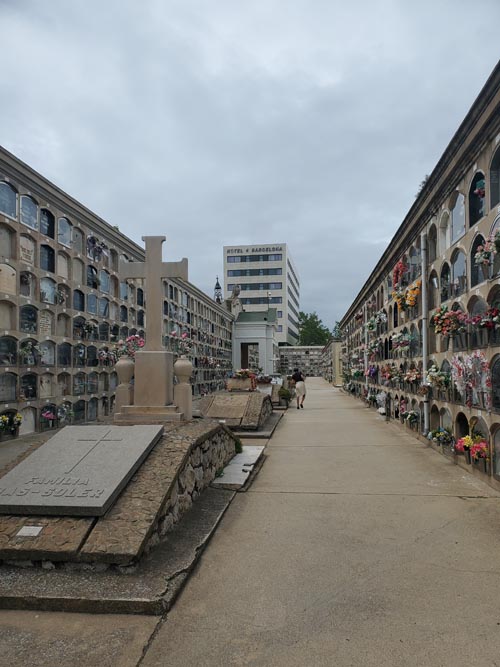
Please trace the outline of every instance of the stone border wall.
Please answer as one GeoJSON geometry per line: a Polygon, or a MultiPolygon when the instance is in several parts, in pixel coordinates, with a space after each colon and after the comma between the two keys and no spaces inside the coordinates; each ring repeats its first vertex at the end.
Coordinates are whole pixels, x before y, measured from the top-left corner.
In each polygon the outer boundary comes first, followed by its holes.
{"type": "Polygon", "coordinates": [[[175,525],[198,497],[235,454],[236,438],[229,429],[213,420],[204,419],[173,427],[169,427],[112,507],[104,516],[96,519],[73,517],[0,516],[0,563],[25,567],[41,566],[46,569],[59,568],[101,570],[116,566],[120,571],[128,571],[139,563],[142,556],[150,551],[175,525]],[[16,537],[18,531],[24,524],[44,526],[38,537],[28,539],[16,537]]]}
{"type": "Polygon", "coordinates": [[[229,429],[222,425],[204,439],[199,437],[192,445],[187,461],[176,477],[148,542],[145,547],[144,553],[149,552],[175,525],[207,486],[214,480],[216,476],[227,464],[235,454],[236,439],[229,429]]]}

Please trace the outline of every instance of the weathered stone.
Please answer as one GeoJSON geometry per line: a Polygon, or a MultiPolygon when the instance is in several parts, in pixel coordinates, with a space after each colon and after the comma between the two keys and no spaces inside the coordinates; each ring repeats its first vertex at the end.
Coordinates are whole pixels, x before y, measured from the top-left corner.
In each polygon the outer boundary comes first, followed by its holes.
{"type": "Polygon", "coordinates": [[[196,447],[193,451],[191,455],[191,463],[194,468],[200,465],[201,463],[202,452],[200,447],[196,447]]]}
{"type": "Polygon", "coordinates": [[[0,514],[42,515],[99,516],[106,512],[160,438],[164,427],[158,426],[124,427],[107,426],[69,426],[64,428],[0,479],[0,514]]]}
{"type": "Polygon", "coordinates": [[[162,521],[160,529],[160,533],[162,536],[172,529],[174,522],[173,518],[169,513],[162,521]]]}
{"type": "Polygon", "coordinates": [[[181,488],[190,493],[191,493],[195,485],[195,474],[192,466],[189,463],[184,470],[179,476],[179,481],[181,488]]]}
{"type": "Polygon", "coordinates": [[[186,492],[186,493],[179,495],[178,502],[178,507],[179,511],[181,514],[188,510],[191,507],[192,503],[192,499],[190,494],[186,492]]]}

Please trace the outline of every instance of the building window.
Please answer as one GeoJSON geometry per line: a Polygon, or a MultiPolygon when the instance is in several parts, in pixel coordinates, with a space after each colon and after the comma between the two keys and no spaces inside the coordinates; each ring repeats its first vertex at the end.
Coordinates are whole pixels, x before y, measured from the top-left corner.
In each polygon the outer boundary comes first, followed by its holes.
{"type": "Polygon", "coordinates": [[[452,244],[454,243],[465,234],[465,197],[459,192],[451,212],[452,244]]]}
{"type": "Polygon", "coordinates": [[[282,310],[278,310],[277,313],[277,317],[279,318],[283,317],[283,312],[282,310]]]}
{"type": "Polygon", "coordinates": [[[35,201],[30,197],[26,195],[22,195],[20,199],[20,219],[21,223],[33,229],[38,229],[38,207],[35,201]]]}
{"type": "Polygon", "coordinates": [[[491,209],[500,203],[500,146],[496,151],[492,160],[490,168],[490,209],[491,209]]]}
{"type": "Polygon", "coordinates": [[[453,295],[455,298],[461,295],[467,290],[466,261],[465,254],[461,251],[457,251],[452,258],[452,283],[453,295]]]}
{"type": "Polygon", "coordinates": [[[53,273],[55,272],[55,253],[54,249],[49,246],[42,244],[40,247],[40,269],[53,273]]]}
{"type": "Polygon", "coordinates": [[[94,266],[89,265],[87,268],[87,287],[94,288],[92,289],[97,289],[99,281],[98,278],[97,271],[94,266]]]}
{"type": "Polygon", "coordinates": [[[83,250],[84,236],[82,231],[78,228],[74,228],[72,232],[73,250],[78,253],[83,254],[83,250]]]}
{"type": "Polygon", "coordinates": [[[101,322],[99,325],[99,340],[102,341],[108,341],[109,339],[109,324],[106,322],[101,322]]]}
{"type": "Polygon", "coordinates": [[[471,288],[488,279],[488,266],[484,264],[476,264],[475,260],[475,256],[480,246],[484,246],[485,240],[482,235],[477,235],[472,245],[470,255],[471,277],[471,288]]]}
{"type": "Polygon", "coordinates": [[[72,226],[68,219],[63,217],[58,219],[58,240],[61,244],[69,247],[71,245],[72,237],[72,226]]]}
{"type": "Polygon", "coordinates": [[[440,287],[441,291],[441,302],[447,301],[451,297],[450,286],[450,269],[448,264],[444,263],[441,270],[441,283],[440,287]]]}
{"type": "Polygon", "coordinates": [[[66,367],[71,365],[72,348],[69,343],[63,343],[57,346],[57,357],[59,366],[66,367]]]}
{"type": "Polygon", "coordinates": [[[11,366],[16,364],[17,360],[17,340],[11,337],[0,337],[0,365],[7,366],[11,366]]]}
{"type": "Polygon", "coordinates": [[[55,233],[55,219],[53,214],[49,210],[42,208],[40,212],[40,232],[49,238],[54,239],[55,233]]]}
{"type": "Polygon", "coordinates": [[[55,304],[56,300],[56,282],[48,278],[42,278],[40,281],[40,300],[45,303],[55,304]]]}
{"type": "Polygon", "coordinates": [[[99,299],[99,316],[101,317],[108,318],[109,316],[109,303],[108,299],[104,298],[100,298],[102,299],[99,299]]]}
{"type": "Polygon", "coordinates": [[[100,281],[100,290],[105,293],[109,293],[110,287],[110,274],[105,270],[101,270],[100,273],[99,277],[100,281]]]}
{"type": "Polygon", "coordinates": [[[37,329],[38,311],[34,306],[29,305],[21,307],[20,312],[20,331],[25,333],[37,334],[37,329]]]}
{"type": "Polygon", "coordinates": [[[97,314],[97,296],[94,294],[88,294],[87,297],[87,312],[91,313],[92,314],[97,314]]]}
{"type": "Polygon", "coordinates": [[[0,184],[0,212],[12,218],[16,218],[17,210],[17,194],[13,187],[8,183],[3,180],[0,184]]]}
{"type": "Polygon", "coordinates": [[[73,309],[78,311],[82,311],[82,313],[85,309],[85,300],[83,292],[79,290],[74,290],[73,295],[73,309]]]}
{"type": "Polygon", "coordinates": [[[470,187],[468,199],[469,205],[469,227],[471,227],[485,215],[485,179],[484,174],[478,172],[474,177],[470,187]]]}

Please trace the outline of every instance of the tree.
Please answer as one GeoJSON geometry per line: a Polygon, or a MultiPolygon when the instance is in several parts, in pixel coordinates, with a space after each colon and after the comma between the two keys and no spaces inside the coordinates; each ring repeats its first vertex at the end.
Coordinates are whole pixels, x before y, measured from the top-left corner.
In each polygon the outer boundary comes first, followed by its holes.
{"type": "Polygon", "coordinates": [[[333,338],[337,340],[341,340],[342,338],[342,330],[339,321],[336,321],[332,333],[333,338]]]}
{"type": "Polygon", "coordinates": [[[323,324],[315,312],[308,314],[300,311],[299,316],[299,345],[326,345],[332,337],[330,330],[326,327],[323,324]]]}

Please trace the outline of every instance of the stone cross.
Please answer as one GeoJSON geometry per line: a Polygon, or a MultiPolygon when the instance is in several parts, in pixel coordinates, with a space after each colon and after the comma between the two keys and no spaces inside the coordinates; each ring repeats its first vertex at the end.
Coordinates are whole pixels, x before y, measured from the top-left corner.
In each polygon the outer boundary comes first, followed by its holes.
{"type": "Polygon", "coordinates": [[[145,262],[128,262],[120,259],[119,271],[122,278],[137,279],[146,279],[145,292],[147,333],[144,351],[162,351],[163,323],[163,301],[164,297],[162,285],[162,278],[178,278],[188,281],[188,259],[184,258],[177,262],[162,262],[162,244],[167,238],[163,236],[143,236],[142,239],[145,243],[146,255],[145,262]]]}

